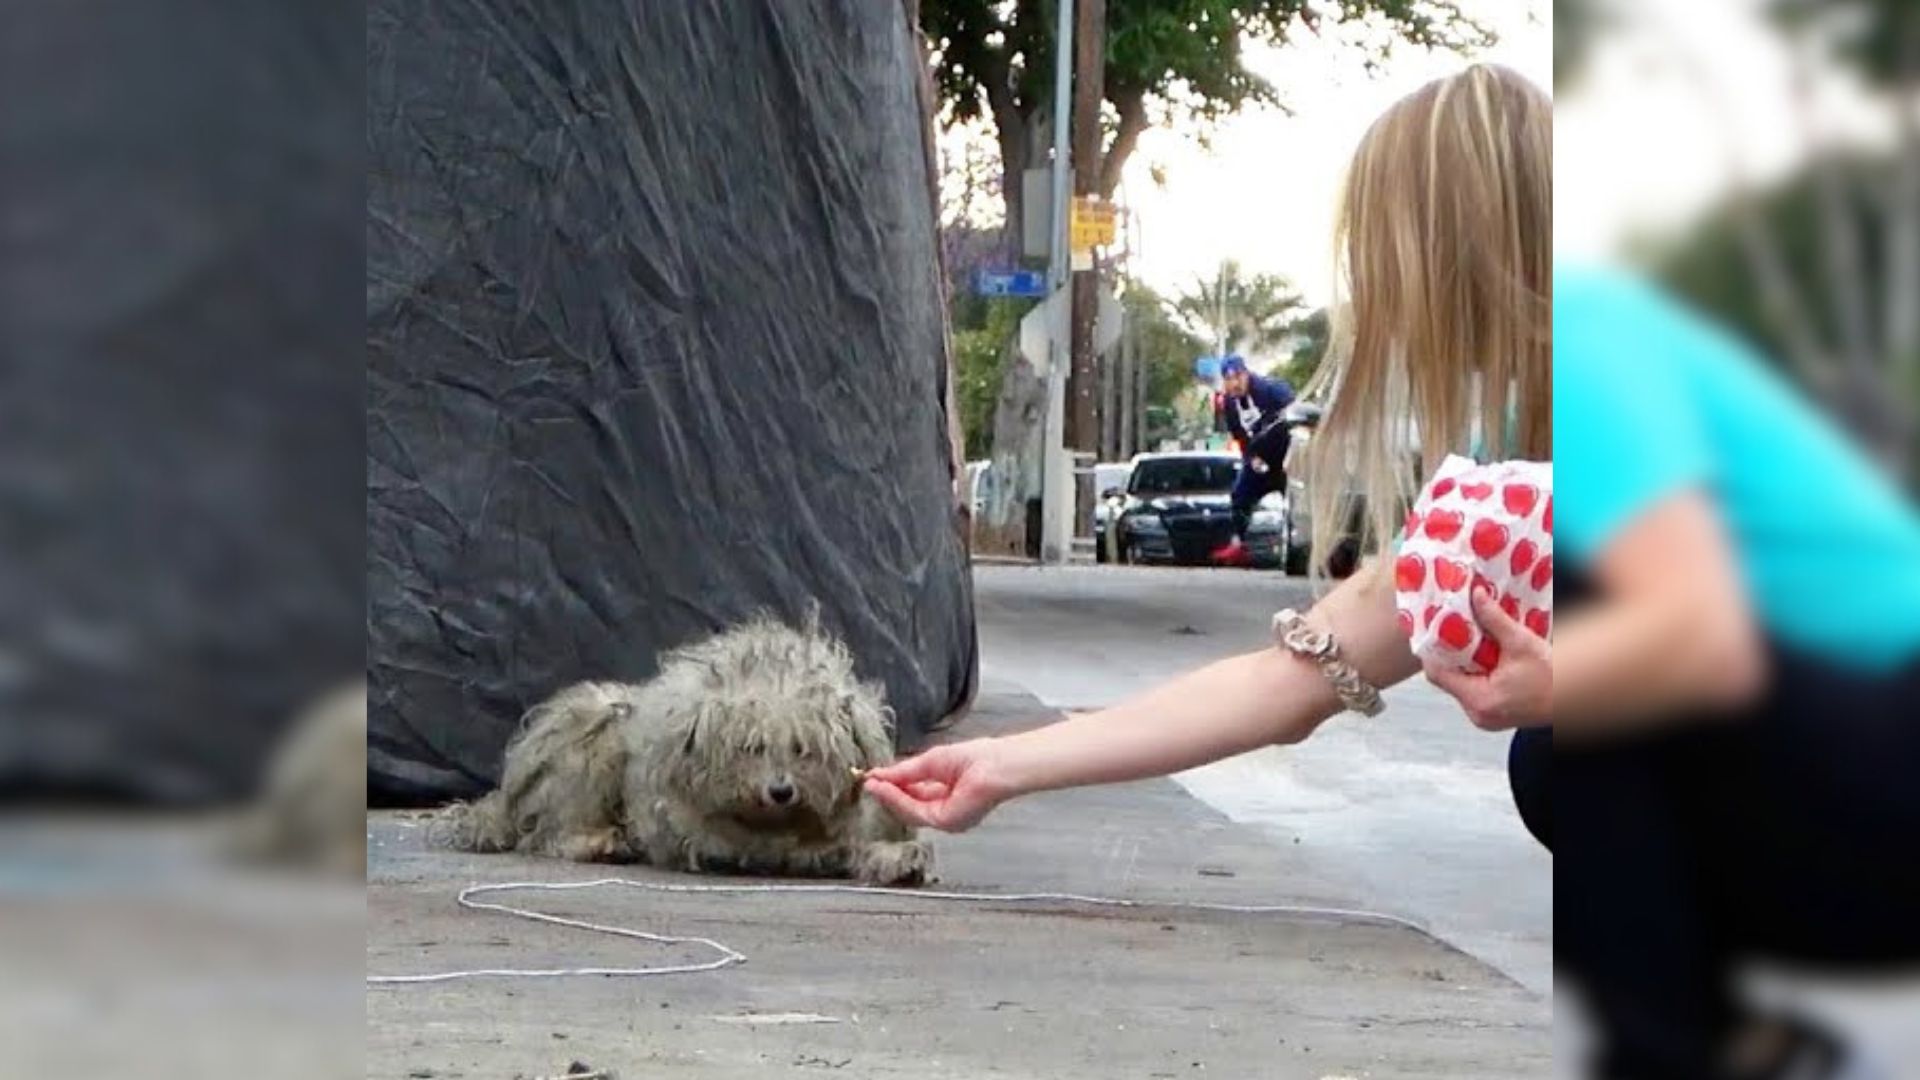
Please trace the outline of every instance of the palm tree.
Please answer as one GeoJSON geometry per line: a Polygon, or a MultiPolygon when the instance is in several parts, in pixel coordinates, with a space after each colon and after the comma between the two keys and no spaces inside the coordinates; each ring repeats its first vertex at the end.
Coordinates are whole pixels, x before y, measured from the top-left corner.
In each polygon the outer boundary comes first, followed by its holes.
{"type": "Polygon", "coordinates": [[[1235,260],[1224,260],[1211,280],[1199,278],[1192,289],[1175,300],[1174,310],[1195,334],[1224,353],[1263,353],[1287,343],[1296,335],[1299,318],[1307,309],[1306,302],[1285,277],[1267,274],[1247,275],[1235,260]]]}

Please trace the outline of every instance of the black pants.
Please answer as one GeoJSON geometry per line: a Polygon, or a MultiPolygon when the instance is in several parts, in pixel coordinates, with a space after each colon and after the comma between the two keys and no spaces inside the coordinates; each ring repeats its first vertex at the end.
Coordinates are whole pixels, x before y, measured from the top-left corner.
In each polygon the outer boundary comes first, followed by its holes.
{"type": "Polygon", "coordinates": [[[1237,477],[1230,494],[1234,535],[1244,540],[1252,513],[1262,498],[1275,491],[1285,491],[1287,487],[1286,473],[1276,465],[1270,465],[1266,472],[1257,472],[1250,462],[1245,462],[1237,477]]]}
{"type": "Polygon", "coordinates": [[[1530,830],[1555,853],[1555,964],[1581,987],[1596,1012],[1604,1075],[1654,1080],[1715,1077],[1720,1048],[1742,1013],[1733,984],[1738,964],[1755,958],[1804,963],[1830,970],[1855,966],[1920,972],[1920,663],[1894,674],[1869,678],[1776,646],[1772,651],[1775,686],[1765,702],[1740,717],[1705,718],[1669,725],[1630,741],[1555,751],[1547,731],[1520,732],[1510,745],[1510,777],[1517,807],[1530,830]]]}

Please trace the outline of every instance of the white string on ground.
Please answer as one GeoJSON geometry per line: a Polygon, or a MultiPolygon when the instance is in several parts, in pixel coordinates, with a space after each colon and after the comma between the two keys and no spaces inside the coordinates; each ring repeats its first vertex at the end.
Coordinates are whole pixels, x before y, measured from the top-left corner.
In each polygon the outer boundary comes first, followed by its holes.
{"type": "Polygon", "coordinates": [[[718,953],[717,959],[701,963],[635,968],[578,967],[547,969],[490,968],[409,975],[368,975],[369,985],[408,985],[487,977],[551,978],[585,976],[645,977],[708,972],[747,962],[747,956],[710,938],[656,934],[624,927],[603,925],[473,898],[487,894],[520,891],[567,891],[615,886],[650,892],[676,894],[821,894],[879,896],[891,899],[980,903],[1047,903],[1132,909],[1164,909],[1232,914],[1330,918],[1392,926],[1427,935],[1427,928],[1399,916],[1366,910],[1295,905],[1252,905],[1117,898],[1053,892],[1001,893],[961,892],[835,884],[685,884],[604,878],[577,882],[514,882],[469,885],[458,894],[457,903],[464,908],[667,945],[699,945],[718,953]]]}

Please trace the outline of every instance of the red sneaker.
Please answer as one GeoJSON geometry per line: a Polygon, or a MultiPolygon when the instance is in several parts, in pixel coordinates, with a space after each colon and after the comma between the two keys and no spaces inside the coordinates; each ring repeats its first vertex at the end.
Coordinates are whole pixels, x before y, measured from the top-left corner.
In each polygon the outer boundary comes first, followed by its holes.
{"type": "Polygon", "coordinates": [[[1215,562],[1236,566],[1244,565],[1250,562],[1251,557],[1248,549],[1241,539],[1237,538],[1213,551],[1211,557],[1215,562]]]}

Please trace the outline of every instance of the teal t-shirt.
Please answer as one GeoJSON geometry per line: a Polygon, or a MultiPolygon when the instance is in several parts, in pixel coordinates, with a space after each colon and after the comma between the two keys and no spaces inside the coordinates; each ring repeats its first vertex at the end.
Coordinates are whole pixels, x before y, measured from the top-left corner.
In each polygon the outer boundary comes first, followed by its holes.
{"type": "Polygon", "coordinates": [[[1554,429],[1556,485],[1556,549],[1576,565],[1587,561],[1637,515],[1687,488],[1710,493],[1722,514],[1760,618],[1776,639],[1843,665],[1882,669],[1920,656],[1920,513],[1835,425],[1740,342],[1640,281],[1616,272],[1560,268],[1554,276],[1554,429]]]}

